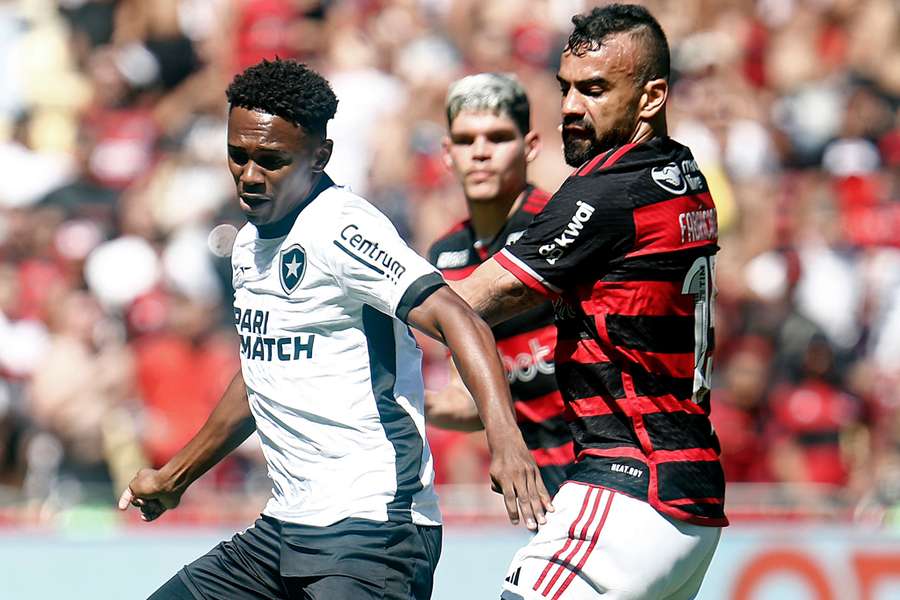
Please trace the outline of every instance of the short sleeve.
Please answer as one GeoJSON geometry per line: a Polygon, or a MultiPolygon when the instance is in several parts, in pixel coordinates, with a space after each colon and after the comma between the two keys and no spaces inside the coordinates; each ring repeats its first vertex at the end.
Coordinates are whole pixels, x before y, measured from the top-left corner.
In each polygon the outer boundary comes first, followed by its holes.
{"type": "Polygon", "coordinates": [[[544,295],[554,296],[571,286],[585,280],[596,279],[612,260],[627,253],[634,241],[634,225],[626,187],[617,185],[615,180],[604,182],[598,177],[573,177],[568,179],[537,216],[518,240],[495,255],[496,261],[528,286],[544,295]]]}
{"type": "Polygon", "coordinates": [[[361,201],[346,202],[326,244],[326,254],[340,285],[346,294],[385,313],[405,321],[410,310],[421,303],[432,293],[446,284],[437,269],[407,245],[389,220],[375,208],[361,201]]]}

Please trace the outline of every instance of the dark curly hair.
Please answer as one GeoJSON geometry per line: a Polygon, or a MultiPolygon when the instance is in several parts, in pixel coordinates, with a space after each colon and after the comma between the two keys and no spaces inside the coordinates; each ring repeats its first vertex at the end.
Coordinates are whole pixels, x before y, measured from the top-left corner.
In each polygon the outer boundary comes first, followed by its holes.
{"type": "Polygon", "coordinates": [[[637,37],[644,54],[637,75],[641,85],[653,79],[668,79],[670,74],[670,54],[666,35],[657,21],[644,6],[629,4],[611,4],[606,6],[595,8],[587,15],[576,15],[571,19],[575,27],[568,40],[566,50],[577,56],[581,56],[588,52],[599,50],[606,38],[612,34],[628,32],[637,37]]]}
{"type": "Polygon", "coordinates": [[[327,122],[335,115],[338,101],[327,80],[304,64],[295,61],[276,58],[272,61],[264,60],[238,74],[226,90],[226,95],[231,107],[237,106],[252,110],[259,110],[282,118],[322,138],[326,135],[327,122]]]}

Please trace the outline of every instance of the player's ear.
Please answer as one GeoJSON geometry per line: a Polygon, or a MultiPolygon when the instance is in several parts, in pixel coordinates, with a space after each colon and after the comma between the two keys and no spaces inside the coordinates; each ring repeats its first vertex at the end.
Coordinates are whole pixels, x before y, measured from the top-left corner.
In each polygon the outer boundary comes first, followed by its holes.
{"type": "Polygon", "coordinates": [[[333,150],[333,141],[329,139],[325,139],[315,150],[313,156],[312,166],[311,170],[315,172],[320,172],[324,170],[331,157],[333,150]]]}
{"type": "Polygon", "coordinates": [[[448,170],[453,171],[454,163],[452,157],[450,153],[450,149],[452,144],[450,139],[447,135],[442,140],[442,147],[441,158],[444,165],[448,170]]]}
{"type": "Polygon", "coordinates": [[[531,130],[526,134],[524,138],[526,163],[532,162],[539,154],[542,148],[542,142],[539,133],[535,130],[531,130]]]}
{"type": "Polygon", "coordinates": [[[648,121],[652,119],[663,110],[667,99],[668,91],[668,82],[664,79],[660,78],[648,81],[643,88],[640,103],[640,108],[639,115],[642,120],[648,121]]]}

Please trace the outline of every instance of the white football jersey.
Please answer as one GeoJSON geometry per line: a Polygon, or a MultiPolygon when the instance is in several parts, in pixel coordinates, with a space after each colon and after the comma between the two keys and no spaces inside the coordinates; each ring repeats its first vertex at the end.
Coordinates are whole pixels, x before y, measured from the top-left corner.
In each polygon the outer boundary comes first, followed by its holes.
{"type": "Polygon", "coordinates": [[[433,483],[433,463],[424,428],[424,388],[421,370],[421,352],[405,320],[407,312],[444,283],[437,271],[403,241],[389,220],[370,204],[325,177],[295,221],[272,233],[248,224],[238,233],[232,256],[235,322],[240,338],[242,372],[273,487],[272,496],[263,513],[284,521],[323,527],[348,517],[433,525],[441,522],[433,483]]]}

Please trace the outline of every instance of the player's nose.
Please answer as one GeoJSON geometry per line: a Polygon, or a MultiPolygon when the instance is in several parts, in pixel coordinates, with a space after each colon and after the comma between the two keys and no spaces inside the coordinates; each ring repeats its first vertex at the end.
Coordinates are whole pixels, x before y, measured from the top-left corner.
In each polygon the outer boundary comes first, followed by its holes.
{"type": "Polygon", "coordinates": [[[249,192],[258,192],[260,186],[265,187],[265,178],[261,168],[253,161],[248,161],[243,167],[241,174],[239,179],[243,190],[249,192]]]}
{"type": "Polygon", "coordinates": [[[563,115],[567,115],[580,116],[585,114],[583,100],[581,96],[574,87],[569,89],[569,90],[563,98],[562,107],[561,111],[563,115]]]}
{"type": "Polygon", "coordinates": [[[482,136],[478,136],[473,143],[472,152],[474,158],[490,158],[490,143],[482,136]]]}

